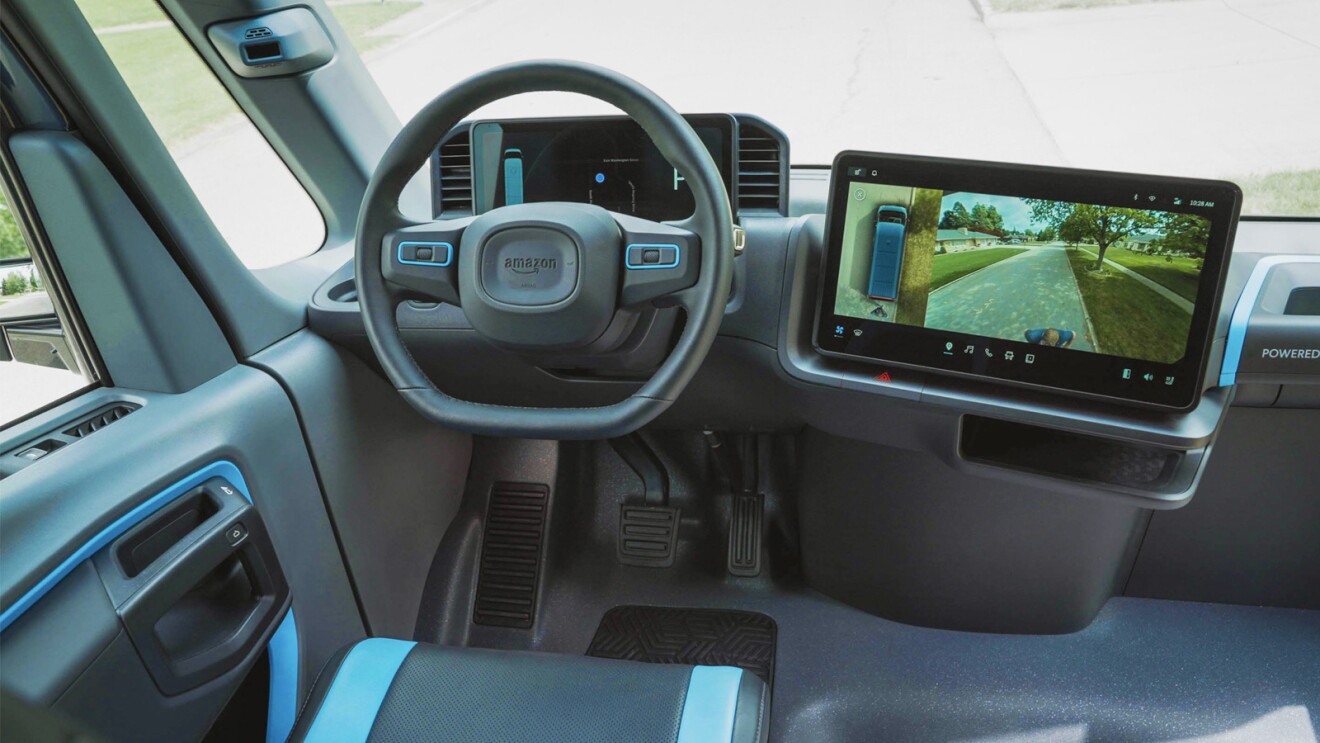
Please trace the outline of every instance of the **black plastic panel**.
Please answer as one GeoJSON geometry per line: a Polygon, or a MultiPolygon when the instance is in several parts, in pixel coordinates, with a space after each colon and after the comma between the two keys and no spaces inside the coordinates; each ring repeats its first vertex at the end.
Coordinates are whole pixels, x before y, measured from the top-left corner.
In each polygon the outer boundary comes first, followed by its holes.
{"type": "Polygon", "coordinates": [[[1012,485],[951,470],[928,456],[807,431],[801,456],[800,509],[803,566],[810,587],[878,616],[905,623],[964,631],[1046,634],[1073,632],[1088,625],[1128,572],[1146,515],[1141,509],[1101,501],[1061,497],[1047,490],[1012,485]]]}

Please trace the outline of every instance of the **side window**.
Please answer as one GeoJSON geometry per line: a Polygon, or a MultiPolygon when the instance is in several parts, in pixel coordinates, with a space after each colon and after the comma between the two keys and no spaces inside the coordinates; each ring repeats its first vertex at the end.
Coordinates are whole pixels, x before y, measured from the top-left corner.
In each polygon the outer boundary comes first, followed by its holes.
{"type": "Polygon", "coordinates": [[[45,275],[34,261],[30,247],[20,229],[18,220],[5,194],[0,190],[0,428],[95,383],[95,377],[89,366],[77,353],[77,346],[67,332],[46,289],[45,275]]]}
{"type": "Polygon", "coordinates": [[[119,72],[223,237],[246,266],[253,268],[271,267],[308,255],[319,249],[326,237],[323,217],[305,190],[155,0],[75,0],[119,72]]]}

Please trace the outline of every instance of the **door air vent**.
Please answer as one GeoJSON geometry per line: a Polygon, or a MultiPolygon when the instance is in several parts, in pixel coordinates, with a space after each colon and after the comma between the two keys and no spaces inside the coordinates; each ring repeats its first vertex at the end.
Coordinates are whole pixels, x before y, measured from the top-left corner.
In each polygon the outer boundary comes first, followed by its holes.
{"type": "Polygon", "coordinates": [[[544,484],[500,482],[493,485],[487,509],[473,618],[475,624],[529,629],[534,623],[549,491],[544,484]]]}
{"type": "Polygon", "coordinates": [[[442,214],[448,217],[471,215],[473,207],[472,186],[472,168],[469,126],[465,124],[452,131],[440,142],[433,160],[433,211],[438,216],[442,214]]]}
{"type": "Polygon", "coordinates": [[[740,212],[786,215],[788,178],[787,173],[788,160],[786,138],[765,121],[741,115],[737,117],[738,127],[737,205],[740,212]]]}
{"type": "Polygon", "coordinates": [[[118,403],[102,409],[63,431],[64,435],[78,439],[83,438],[121,419],[140,407],[129,403],[118,403]]]}

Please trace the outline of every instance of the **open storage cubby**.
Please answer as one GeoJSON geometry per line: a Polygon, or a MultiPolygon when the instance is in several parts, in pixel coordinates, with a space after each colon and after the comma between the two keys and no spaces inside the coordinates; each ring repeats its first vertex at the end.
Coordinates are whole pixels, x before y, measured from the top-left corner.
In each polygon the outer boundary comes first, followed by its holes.
{"type": "Polygon", "coordinates": [[[963,416],[960,437],[960,450],[963,458],[971,462],[1051,477],[1158,493],[1182,492],[1188,484],[1180,482],[1180,466],[1187,454],[1183,451],[1040,426],[973,415],[963,416]]]}

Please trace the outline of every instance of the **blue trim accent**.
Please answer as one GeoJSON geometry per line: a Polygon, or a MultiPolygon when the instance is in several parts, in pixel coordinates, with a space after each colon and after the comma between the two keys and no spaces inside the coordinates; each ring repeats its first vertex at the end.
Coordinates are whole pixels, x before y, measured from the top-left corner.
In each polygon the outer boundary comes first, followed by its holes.
{"type": "Polygon", "coordinates": [[[268,716],[266,743],[282,743],[288,739],[295,722],[298,704],[299,649],[296,622],[291,608],[274,633],[268,645],[270,670],[268,716]]]}
{"type": "Polygon", "coordinates": [[[1320,256],[1276,256],[1263,257],[1255,266],[1235,306],[1230,322],[1225,348],[1225,352],[1220,374],[1219,387],[1234,386],[1251,314],[1255,308],[1266,278],[1270,270],[1276,266],[1289,263],[1320,263],[1320,256]]]}
{"type": "Polygon", "coordinates": [[[677,743],[731,743],[739,689],[744,671],[740,668],[726,667],[696,666],[692,670],[680,722],[677,743]]]}
{"type": "Polygon", "coordinates": [[[429,267],[446,267],[452,264],[454,253],[454,249],[452,244],[448,242],[416,241],[403,241],[398,244],[396,251],[396,257],[399,263],[410,265],[417,265],[429,267]],[[403,248],[409,245],[432,247],[444,246],[447,250],[447,256],[444,262],[428,261],[406,260],[403,257],[403,248]]]}
{"type": "Polygon", "coordinates": [[[415,642],[381,638],[370,638],[358,643],[343,660],[303,743],[362,743],[367,740],[377,715],[394,678],[403,662],[415,646],[415,642]]]}
{"type": "Polygon", "coordinates": [[[674,268],[678,266],[681,260],[681,247],[676,244],[629,244],[626,249],[625,260],[626,268],[631,270],[664,269],[674,268]],[[633,251],[649,248],[673,248],[675,252],[675,258],[673,262],[665,264],[643,264],[639,262],[635,263],[632,260],[633,251]]]}
{"type": "Polygon", "coordinates": [[[520,150],[518,151],[519,157],[507,157],[515,148],[505,152],[504,169],[505,205],[515,205],[522,204],[524,200],[523,185],[522,159],[520,150]]]}
{"type": "Polygon", "coordinates": [[[188,491],[214,477],[221,477],[233,484],[248,501],[252,502],[246,483],[241,473],[233,463],[226,461],[218,461],[179,481],[148,499],[117,519],[76,550],[36,584],[0,614],[0,633],[6,629],[26,611],[78,566],[128,530],[188,491]]]}

